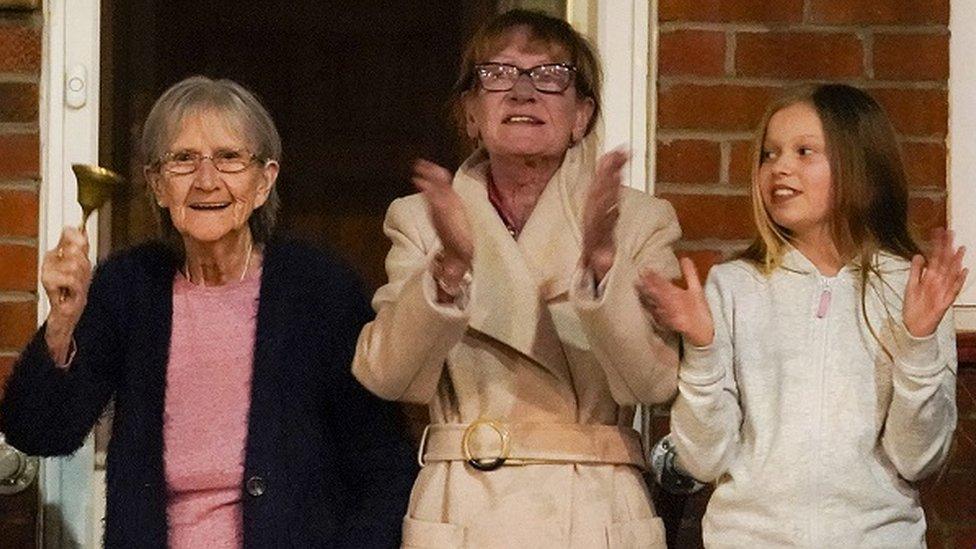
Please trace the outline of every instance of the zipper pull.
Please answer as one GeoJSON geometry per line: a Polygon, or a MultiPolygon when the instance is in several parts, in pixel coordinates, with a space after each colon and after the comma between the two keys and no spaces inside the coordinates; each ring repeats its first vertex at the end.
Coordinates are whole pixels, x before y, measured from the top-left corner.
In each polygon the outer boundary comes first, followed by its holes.
{"type": "Polygon", "coordinates": [[[824,318],[828,312],[831,301],[831,292],[829,286],[825,286],[822,291],[819,301],[816,313],[816,317],[820,319],[824,318]]]}

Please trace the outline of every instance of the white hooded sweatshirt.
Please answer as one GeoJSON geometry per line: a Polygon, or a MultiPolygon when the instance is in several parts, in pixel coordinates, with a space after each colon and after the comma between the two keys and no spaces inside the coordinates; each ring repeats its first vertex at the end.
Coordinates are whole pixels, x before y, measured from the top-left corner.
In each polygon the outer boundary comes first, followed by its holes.
{"type": "Polygon", "coordinates": [[[883,252],[875,260],[882,279],[872,275],[863,309],[858,269],[848,265],[833,277],[823,276],[798,250],[790,249],[782,266],[766,277],[749,262],[737,260],[712,268],[705,289],[716,329],[713,344],[699,348],[687,345],[679,376],[679,394],[671,412],[671,428],[681,464],[698,479],[717,483],[702,524],[706,547],[924,547],[925,519],[914,482],[937,470],[946,457],[956,424],[955,383],[957,365],[952,314],[947,314],[933,336],[914,339],[902,325],[901,309],[910,263],[883,252]]]}

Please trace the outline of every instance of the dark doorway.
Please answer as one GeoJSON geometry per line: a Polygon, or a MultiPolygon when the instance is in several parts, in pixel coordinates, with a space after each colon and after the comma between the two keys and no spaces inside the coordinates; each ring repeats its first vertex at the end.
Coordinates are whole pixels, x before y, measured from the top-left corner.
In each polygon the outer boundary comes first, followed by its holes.
{"type": "Polygon", "coordinates": [[[192,74],[231,78],[256,91],[268,107],[282,134],[284,151],[279,187],[283,203],[280,225],[287,232],[333,248],[356,268],[373,289],[385,281],[382,262],[389,245],[381,231],[383,215],[392,198],[412,192],[408,178],[410,160],[421,155],[454,167],[465,149],[447,114],[445,105],[465,40],[477,25],[495,12],[496,0],[245,2],[229,0],[130,0],[103,2],[102,163],[128,176],[130,191],[113,203],[110,246],[117,250],[154,235],[154,224],[146,201],[137,152],[140,127],[154,99],[170,84],[192,74]]]}

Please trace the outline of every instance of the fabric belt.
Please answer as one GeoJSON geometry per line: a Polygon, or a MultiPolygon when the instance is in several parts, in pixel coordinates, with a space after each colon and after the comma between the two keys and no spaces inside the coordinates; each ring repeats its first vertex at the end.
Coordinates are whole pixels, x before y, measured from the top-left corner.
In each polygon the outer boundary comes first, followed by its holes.
{"type": "Polygon", "coordinates": [[[470,424],[430,424],[425,428],[418,452],[418,460],[421,466],[434,461],[465,461],[478,470],[492,470],[504,465],[519,465],[564,463],[633,465],[642,469],[646,467],[639,433],[632,428],[608,425],[536,423],[507,423],[486,419],[480,419],[470,424]]]}

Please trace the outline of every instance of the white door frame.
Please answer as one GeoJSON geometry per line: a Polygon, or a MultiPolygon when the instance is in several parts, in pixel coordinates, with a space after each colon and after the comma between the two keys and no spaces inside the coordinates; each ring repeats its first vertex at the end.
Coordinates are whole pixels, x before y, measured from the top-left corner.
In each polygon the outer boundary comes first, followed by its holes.
{"type": "MultiPolygon", "coordinates": [[[[98,159],[99,66],[100,60],[99,32],[100,24],[100,0],[46,0],[44,4],[44,38],[40,100],[41,173],[38,251],[39,258],[58,243],[62,226],[80,224],[81,211],[77,203],[77,191],[70,165],[74,163],[96,164],[98,159]],[[83,88],[70,98],[76,106],[68,107],[66,92],[69,70],[75,79],[70,85],[83,88]]],[[[39,490],[43,548],[101,547],[100,509],[104,506],[96,501],[93,440],[90,435],[85,445],[70,457],[43,460],[39,490]]],[[[94,215],[87,228],[92,244],[90,254],[93,262],[97,256],[98,219],[94,215]]],[[[50,307],[42,287],[38,284],[38,324],[45,320],[50,307]]]]}
{"type": "Polygon", "coordinates": [[[949,97],[949,129],[947,143],[947,166],[948,222],[956,233],[957,244],[966,245],[968,250],[965,262],[970,271],[967,283],[957,300],[956,307],[956,325],[959,330],[971,331],[976,330],[976,216],[971,215],[976,204],[976,101],[976,65],[970,61],[976,50],[976,36],[971,31],[976,23],[976,9],[969,0],[950,0],[949,97]]]}
{"type": "Polygon", "coordinates": [[[654,132],[656,121],[656,26],[657,0],[567,0],[567,16],[572,25],[585,34],[596,44],[604,71],[602,95],[603,100],[601,141],[605,151],[620,146],[628,147],[633,155],[627,166],[624,181],[626,185],[653,194],[655,161],[654,132]]]}

